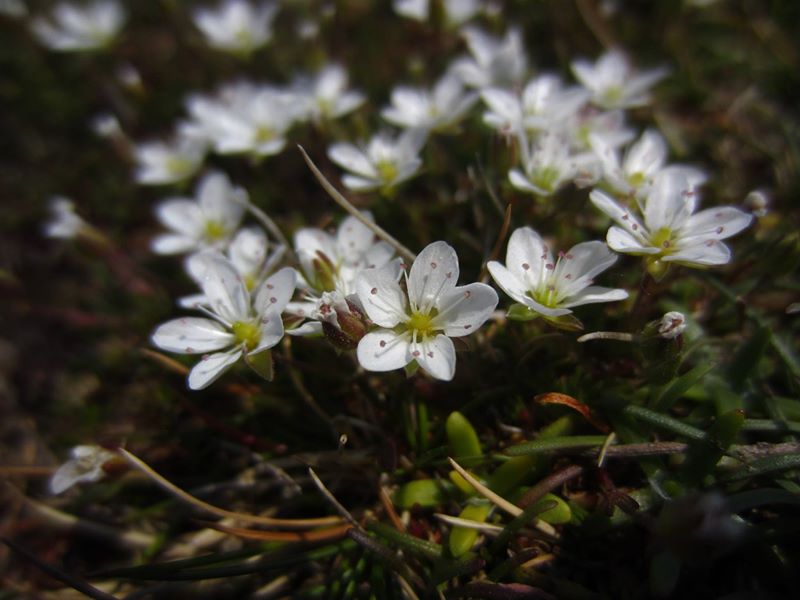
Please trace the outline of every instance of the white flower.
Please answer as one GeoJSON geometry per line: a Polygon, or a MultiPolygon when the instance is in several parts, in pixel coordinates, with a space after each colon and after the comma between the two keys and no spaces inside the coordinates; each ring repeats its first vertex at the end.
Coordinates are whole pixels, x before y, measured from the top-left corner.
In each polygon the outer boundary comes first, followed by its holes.
{"type": "Polygon", "coordinates": [[[206,143],[200,140],[179,136],[176,141],[171,143],[159,142],[144,143],[136,146],[135,153],[137,168],[135,176],[137,182],[144,185],[157,185],[182,182],[190,178],[198,171],[204,160],[206,151],[206,143]]]}
{"type": "Polygon", "coordinates": [[[570,141],[574,150],[592,152],[590,140],[592,136],[600,137],[605,144],[612,149],[616,149],[626,144],[634,138],[636,131],[626,126],[624,110],[601,111],[592,105],[587,105],[568,120],[564,128],[565,133],[570,136],[570,141]]]}
{"type": "Polygon", "coordinates": [[[294,89],[298,95],[307,99],[309,112],[313,121],[338,118],[356,109],[362,105],[366,98],[361,92],[347,89],[348,83],[348,72],[339,64],[330,64],[323,69],[313,78],[301,78],[295,82],[294,89]]]}
{"type": "Polygon", "coordinates": [[[685,317],[681,312],[675,311],[671,311],[664,314],[659,324],[658,333],[663,339],[674,339],[683,333],[687,326],[685,317]]]}
{"type": "Polygon", "coordinates": [[[639,205],[644,218],[643,223],[627,209],[599,190],[593,190],[589,197],[594,205],[608,215],[616,224],[609,229],[607,235],[608,245],[617,252],[647,256],[649,271],[655,276],[661,275],[670,263],[696,267],[727,264],[731,257],[730,249],[720,241],[734,235],[747,227],[752,221],[753,216],[731,206],[714,207],[695,213],[698,202],[698,193],[692,181],[680,169],[663,173],[657,177],[649,193],[639,205]]]}
{"type": "Polygon", "coordinates": [[[252,367],[258,355],[276,345],[284,335],[281,314],[292,295],[296,284],[296,270],[286,266],[264,281],[252,300],[244,282],[232,264],[216,251],[205,254],[205,272],[202,283],[203,294],[208,299],[207,314],[212,318],[186,317],[173,320],[159,326],[152,335],[152,342],[161,349],[182,354],[204,354],[202,360],[191,369],[188,378],[188,388],[195,390],[206,388],[243,355],[252,367]]]}
{"type": "Polygon", "coordinates": [[[44,226],[44,236],[52,238],[69,239],[73,239],[82,233],[90,231],[91,227],[75,212],[75,206],[73,202],[67,198],[62,196],[56,196],[50,199],[50,209],[52,217],[44,226]]]}
{"type": "Polygon", "coordinates": [[[452,66],[452,71],[462,79],[466,85],[478,88],[493,86],[501,87],[517,84],[522,80],[527,69],[527,61],[522,42],[521,32],[517,29],[511,29],[503,39],[497,39],[474,27],[466,27],[462,31],[472,57],[464,57],[455,61],[452,66]]]}
{"type": "MultiPolygon", "coordinates": [[[[446,24],[451,27],[457,27],[471,19],[483,10],[483,3],[479,0],[443,0],[442,5],[446,24]]],[[[430,0],[393,0],[393,7],[396,13],[402,16],[420,21],[428,21],[430,16],[430,0]]]]}
{"type": "Polygon", "coordinates": [[[97,481],[106,476],[102,466],[117,455],[112,452],[97,446],[82,445],[71,448],[71,459],[60,466],[51,477],[49,484],[51,493],[60,494],[76,484],[82,482],[92,482],[97,481]]]}
{"type": "Polygon", "coordinates": [[[563,128],[567,120],[574,116],[586,102],[588,94],[584,89],[577,86],[563,87],[559,76],[544,74],[530,81],[525,87],[521,96],[505,89],[489,88],[482,90],[481,95],[489,110],[484,113],[483,120],[489,126],[506,134],[516,133],[526,129],[531,132],[542,131],[556,131],[563,128]]]}
{"type": "Polygon", "coordinates": [[[383,118],[395,125],[406,128],[420,128],[439,131],[450,128],[465,116],[477,99],[477,93],[465,92],[460,79],[451,74],[440,79],[431,91],[423,89],[402,86],[394,88],[391,94],[391,106],[384,108],[381,114],[383,118]]]}
{"type": "Polygon", "coordinates": [[[113,0],[98,0],[83,6],[63,2],[56,5],[49,17],[37,17],[31,21],[31,30],[42,44],[53,50],[60,51],[80,51],[100,49],[111,43],[125,22],[125,13],[120,3],[113,0]]]}
{"type": "Polygon", "coordinates": [[[115,115],[107,112],[103,112],[92,118],[90,122],[90,127],[95,135],[101,138],[112,138],[124,135],[121,124],[115,115]]]}
{"type": "Polygon", "coordinates": [[[706,176],[700,169],[681,165],[666,166],[668,148],[665,140],[660,134],[652,130],[646,130],[634,144],[630,146],[621,161],[619,155],[606,141],[601,135],[590,134],[590,143],[602,166],[604,179],[614,191],[624,195],[646,195],[657,175],[667,170],[681,169],[693,185],[700,185],[706,181],[706,176]]]}
{"type": "Polygon", "coordinates": [[[250,153],[258,157],[274,155],[282,151],[286,143],[285,137],[290,127],[298,120],[304,118],[307,112],[306,103],[293,92],[271,86],[258,86],[245,82],[223,88],[216,97],[200,96],[191,97],[186,104],[192,121],[183,125],[184,136],[206,140],[213,145],[215,151],[222,154],[250,153]]]}
{"type": "Polygon", "coordinates": [[[515,168],[509,172],[509,179],[513,186],[521,190],[543,196],[550,196],[568,182],[575,179],[579,182],[596,179],[594,172],[596,170],[594,157],[586,154],[571,154],[569,142],[560,135],[553,133],[547,133],[534,142],[532,148],[522,134],[520,138],[522,170],[515,168]]]}
{"type": "Polygon", "coordinates": [[[272,37],[272,24],[278,7],[271,3],[263,3],[256,7],[246,0],[225,0],[215,9],[200,8],[193,12],[193,21],[212,47],[228,52],[246,55],[269,42],[272,37]]]}
{"type": "Polygon", "coordinates": [[[666,68],[658,68],[638,73],[632,66],[623,52],[615,49],[605,53],[594,63],[581,58],[571,63],[572,71],[581,84],[592,93],[592,102],[604,108],[630,108],[645,105],[650,101],[649,89],[669,72],[666,68]]]}
{"type": "Polygon", "coordinates": [[[328,156],[335,163],[354,174],[344,174],[342,181],[350,190],[363,191],[380,188],[385,191],[410,178],[417,172],[422,164],[419,154],[427,138],[427,131],[420,129],[407,129],[395,137],[385,131],[372,137],[366,145],[361,147],[348,143],[335,143],[328,149],[328,156]]]}
{"type": "Polygon", "coordinates": [[[201,179],[197,187],[196,198],[173,198],[160,203],[156,209],[156,215],[160,222],[172,231],[156,237],[152,243],[152,250],[159,254],[178,254],[198,251],[211,248],[221,248],[231,237],[238,227],[244,214],[247,194],[244,189],[233,186],[227,176],[221,173],[210,173],[201,179]]]}
{"type": "Polygon", "coordinates": [[[455,250],[444,242],[434,242],[422,250],[414,262],[407,278],[407,292],[402,289],[391,269],[367,270],[356,281],[357,294],[368,316],[380,329],[363,336],[356,351],[362,368],[373,371],[387,371],[401,368],[413,361],[438,380],[450,380],[454,377],[456,357],[452,338],[471,334],[487,320],[499,301],[497,294],[491,287],[479,282],[456,287],[459,271],[458,259],[455,250]]]}
{"type": "Polygon", "coordinates": [[[490,261],[487,267],[497,285],[512,298],[532,311],[550,319],[556,319],[570,314],[573,307],[588,304],[622,300],[628,297],[627,291],[592,285],[594,278],[615,263],[617,258],[604,243],[597,241],[579,243],[566,252],[559,252],[556,261],[551,251],[536,231],[527,226],[514,230],[508,242],[505,266],[496,261],[490,261]]]}
{"type": "MultiPolygon", "coordinates": [[[[278,246],[270,249],[266,233],[259,227],[252,226],[241,229],[233,238],[227,248],[226,255],[228,259],[242,279],[249,292],[254,293],[259,288],[261,283],[275,267],[283,256],[286,247],[278,246]]],[[[203,253],[197,253],[188,257],[185,264],[186,272],[201,287],[205,269],[205,261],[203,253]]],[[[208,300],[201,294],[196,294],[179,299],[179,305],[186,308],[194,308],[208,304],[208,300]]]]}

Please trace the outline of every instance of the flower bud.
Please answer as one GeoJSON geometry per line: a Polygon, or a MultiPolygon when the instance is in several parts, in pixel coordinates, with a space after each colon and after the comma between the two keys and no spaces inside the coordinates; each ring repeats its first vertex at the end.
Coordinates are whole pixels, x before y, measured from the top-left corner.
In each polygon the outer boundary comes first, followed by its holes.
{"type": "Polygon", "coordinates": [[[751,210],[752,214],[759,218],[764,216],[768,213],[768,209],[770,201],[769,195],[764,189],[757,189],[748,193],[744,201],[746,206],[751,210]]]}
{"type": "Polygon", "coordinates": [[[685,316],[681,313],[676,311],[671,311],[664,314],[658,326],[658,332],[659,336],[665,339],[673,339],[681,335],[686,328],[685,316]]]}
{"type": "Polygon", "coordinates": [[[314,315],[322,324],[323,334],[336,346],[344,350],[353,350],[368,330],[368,320],[356,302],[346,298],[339,292],[333,292],[324,292],[317,305],[314,315]]]}

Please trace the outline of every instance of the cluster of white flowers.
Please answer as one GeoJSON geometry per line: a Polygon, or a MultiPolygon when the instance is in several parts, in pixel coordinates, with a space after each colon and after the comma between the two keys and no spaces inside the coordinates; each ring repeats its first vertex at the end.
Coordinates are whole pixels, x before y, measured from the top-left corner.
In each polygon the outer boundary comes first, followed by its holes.
{"type": "MultiPolygon", "coordinates": [[[[567,185],[594,186],[589,201],[613,221],[604,241],[583,241],[557,254],[535,229],[524,225],[511,232],[504,263],[489,261],[487,268],[496,285],[514,301],[508,315],[517,319],[540,318],[559,328],[580,329],[572,310],[583,305],[626,300],[627,290],[595,285],[594,280],[618,261],[618,253],[643,256],[648,273],[661,278],[671,264],[699,267],[727,264],[732,254],[722,241],[749,226],[753,215],[728,205],[698,211],[699,189],[709,176],[695,166],[669,163],[669,146],[662,135],[650,128],[639,135],[626,125],[625,110],[648,104],[652,87],[668,72],[662,68],[638,72],[620,49],[607,52],[594,62],[582,59],[571,62],[575,84],[554,73],[531,73],[521,31],[511,28],[500,38],[468,23],[486,8],[480,0],[449,0],[437,3],[445,26],[458,29],[470,54],[456,57],[442,75],[428,86],[397,85],[379,115],[397,130],[381,128],[358,143],[330,139],[326,153],[332,162],[344,169],[342,185],[361,194],[395,195],[398,185],[419,174],[423,166],[422,150],[431,135],[460,135],[470,117],[508,143],[516,162],[506,174],[512,188],[545,199],[567,185]]],[[[499,300],[496,290],[482,282],[458,286],[459,262],[455,249],[443,240],[427,244],[409,267],[396,254],[409,257],[365,210],[344,218],[333,232],[303,226],[293,233],[293,249],[267,215],[259,216],[244,189],[216,170],[198,178],[193,197],[167,197],[154,211],[166,231],[152,239],[154,253],[183,256],[186,273],[199,289],[178,303],[203,315],[173,319],[154,329],[151,342],[165,351],[202,356],[188,374],[188,387],[197,390],[207,387],[241,359],[268,380],[273,376],[271,351],[285,335],[325,337],[341,350],[353,352],[363,370],[421,369],[437,380],[450,381],[456,372],[455,338],[473,334],[493,315],[499,300]],[[262,227],[245,223],[249,211],[270,231],[271,241],[262,227]]],[[[308,124],[327,136],[329,121],[345,116],[366,103],[365,95],[349,88],[347,69],[331,62],[314,75],[297,74],[286,84],[235,81],[209,93],[190,93],[172,141],[143,143],[135,147],[136,180],[144,185],[190,182],[202,169],[208,152],[260,159],[283,152],[296,126],[308,124]]],[[[278,4],[227,0],[216,7],[196,10],[191,16],[211,47],[245,57],[270,41],[278,4]]],[[[84,50],[108,45],[121,27],[125,16],[119,4],[108,0],[84,6],[58,5],[49,19],[34,19],[32,29],[41,41],[56,50],[84,50]]],[[[68,200],[57,200],[46,233],[52,237],[74,237],[88,228],[68,200]]],[[[75,481],[97,478],[105,453],[80,450],[80,468],[64,466],[52,486],[61,490],[65,472],[75,481]]],[[[428,0],[394,0],[396,13],[425,22],[434,17],[428,0]]],[[[667,313],[658,332],[665,338],[677,337],[686,328],[682,314],[667,313]]],[[[116,121],[97,128],[115,136],[122,130],[116,121]]]]}

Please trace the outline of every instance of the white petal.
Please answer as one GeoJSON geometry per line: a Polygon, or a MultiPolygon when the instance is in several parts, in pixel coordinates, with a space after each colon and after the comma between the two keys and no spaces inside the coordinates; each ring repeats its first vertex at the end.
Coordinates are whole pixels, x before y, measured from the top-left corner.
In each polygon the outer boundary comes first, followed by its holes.
{"type": "Polygon", "coordinates": [[[522,303],[535,312],[550,317],[557,317],[572,313],[572,311],[567,308],[561,307],[554,307],[554,308],[546,306],[526,296],[522,299],[522,303]]]}
{"type": "Polygon", "coordinates": [[[433,338],[429,338],[411,347],[411,355],[423,369],[435,378],[445,381],[451,381],[455,373],[456,359],[455,349],[451,339],[445,335],[440,334],[433,338]]]}
{"type": "Polygon", "coordinates": [[[254,307],[259,316],[263,317],[267,315],[276,316],[281,314],[286,307],[295,290],[297,279],[297,273],[293,267],[284,267],[271,276],[262,284],[257,293],[255,298],[254,307]]]}
{"type": "Polygon", "coordinates": [[[266,233],[259,227],[248,227],[239,231],[230,243],[228,250],[228,256],[239,273],[245,276],[257,274],[261,268],[266,257],[268,243],[266,233]]]}
{"type": "MultiPolygon", "coordinates": [[[[639,240],[639,245],[644,244],[643,234],[645,233],[645,229],[639,220],[628,210],[622,207],[609,196],[600,190],[595,189],[590,194],[590,199],[593,204],[629,233],[633,237],[639,240]]],[[[612,248],[615,247],[609,242],[612,248]]]]}
{"type": "Polygon", "coordinates": [[[455,287],[459,274],[459,267],[457,254],[453,248],[445,242],[440,241],[429,244],[421,251],[415,260],[411,268],[408,279],[408,295],[411,305],[419,309],[431,307],[435,305],[439,296],[448,292],[455,287]]]}
{"type": "Polygon", "coordinates": [[[553,263],[552,254],[536,231],[529,227],[523,227],[515,230],[509,238],[506,255],[506,267],[524,286],[525,291],[537,286],[543,275],[545,265],[553,263]]]}
{"type": "Polygon", "coordinates": [[[178,306],[188,309],[195,309],[201,306],[207,306],[208,304],[207,298],[202,294],[191,294],[193,295],[184,296],[178,299],[177,302],[178,306]]]}
{"type": "Polygon", "coordinates": [[[515,168],[510,170],[508,174],[509,180],[514,187],[523,191],[546,196],[550,193],[532,184],[528,178],[518,169],[515,168]]]}
{"type": "Polygon", "coordinates": [[[385,330],[368,333],[360,340],[357,349],[357,355],[359,363],[364,369],[372,371],[389,371],[403,367],[411,361],[408,337],[407,333],[399,335],[393,331],[385,330]]]}
{"type": "Polygon", "coordinates": [[[628,296],[628,292],[622,289],[616,289],[598,286],[590,286],[583,289],[582,291],[568,299],[568,301],[562,304],[563,307],[568,308],[586,304],[625,300],[628,296]]]}
{"type": "Polygon", "coordinates": [[[323,331],[321,322],[317,321],[308,321],[297,327],[292,329],[286,330],[287,335],[303,337],[301,336],[309,336],[322,334],[323,331]]]}
{"type": "Polygon", "coordinates": [[[662,228],[677,229],[682,227],[694,208],[695,186],[687,179],[686,174],[680,171],[670,170],[658,174],[646,199],[643,209],[645,223],[651,232],[655,232],[662,228]]]}
{"type": "Polygon", "coordinates": [[[505,293],[518,302],[524,303],[528,289],[524,282],[512,273],[504,266],[500,263],[496,261],[491,261],[486,265],[494,281],[505,293]]]}
{"type": "Polygon", "coordinates": [[[213,312],[229,323],[248,319],[250,315],[250,296],[241,277],[231,263],[219,253],[209,253],[206,259],[206,266],[201,285],[203,292],[208,299],[213,312]]]}
{"type": "Polygon", "coordinates": [[[260,323],[260,331],[261,335],[258,346],[249,354],[256,354],[270,348],[274,347],[282,338],[284,334],[284,326],[280,314],[272,314],[267,317],[262,317],[260,323]]]}
{"type": "Polygon", "coordinates": [[[188,387],[193,390],[199,390],[205,388],[218,378],[232,365],[241,357],[242,351],[238,347],[226,352],[217,353],[203,357],[199,363],[193,367],[189,374],[187,379],[188,387]]]}
{"type": "Polygon", "coordinates": [[[156,236],[151,242],[151,248],[155,253],[167,255],[174,254],[181,254],[196,249],[198,244],[196,239],[181,235],[167,234],[156,236]]]}
{"type": "Polygon", "coordinates": [[[727,264],[731,258],[731,251],[726,245],[717,240],[709,240],[700,244],[683,248],[660,259],[665,262],[673,262],[690,266],[698,265],[703,266],[711,266],[727,264]]]}
{"type": "Polygon", "coordinates": [[[499,299],[496,291],[484,283],[475,283],[457,287],[441,297],[437,307],[439,312],[432,322],[434,327],[442,327],[446,336],[457,337],[471,334],[487,320],[497,305],[499,299]]]}
{"type": "Polygon", "coordinates": [[[355,263],[359,261],[365,253],[375,242],[375,235],[370,228],[365,225],[353,216],[349,216],[340,224],[337,234],[337,247],[339,255],[345,259],[348,263],[355,263]]]}
{"type": "Polygon", "coordinates": [[[608,230],[606,239],[608,246],[616,252],[631,254],[658,254],[661,250],[654,247],[643,243],[636,237],[626,230],[616,226],[613,226],[608,230]]]}
{"type": "Polygon", "coordinates": [[[195,317],[185,317],[170,321],[159,326],[152,335],[151,340],[157,347],[168,351],[187,354],[202,353],[218,350],[231,345],[234,341],[234,336],[223,326],[219,323],[210,319],[195,317]]]}
{"type": "Polygon", "coordinates": [[[394,270],[389,265],[380,269],[368,269],[363,271],[356,280],[356,292],[369,318],[379,326],[390,328],[395,326],[406,319],[407,314],[406,310],[407,304],[406,297],[394,276],[394,270]]]}
{"type": "Polygon", "coordinates": [[[378,174],[371,162],[360,149],[351,144],[343,143],[336,143],[329,148],[328,153],[330,160],[347,170],[369,179],[377,178],[378,174]]]}
{"type": "Polygon", "coordinates": [[[161,203],[155,208],[156,216],[161,223],[170,229],[183,235],[188,237],[197,238],[203,233],[204,225],[203,215],[196,202],[185,199],[171,199],[161,203]]]}
{"type": "Polygon", "coordinates": [[[701,211],[689,217],[684,227],[679,233],[681,247],[688,242],[691,238],[704,241],[710,239],[725,239],[738,233],[750,225],[753,219],[752,215],[734,207],[728,206],[722,206],[701,211]]]}
{"type": "Polygon", "coordinates": [[[342,183],[349,189],[355,191],[367,191],[375,189],[382,185],[381,181],[374,179],[369,179],[362,177],[346,174],[342,176],[342,183]]]}
{"type": "Polygon", "coordinates": [[[197,192],[198,202],[206,218],[222,225],[231,230],[236,228],[244,213],[244,203],[247,194],[240,188],[234,188],[227,176],[221,173],[212,173],[207,175],[200,181],[197,192]]]}
{"type": "Polygon", "coordinates": [[[618,257],[608,247],[604,242],[592,241],[578,244],[561,256],[554,273],[557,288],[566,297],[571,297],[583,288],[590,284],[592,279],[615,263],[618,257]]]}
{"type": "Polygon", "coordinates": [[[314,272],[313,261],[318,259],[318,253],[324,254],[331,262],[335,262],[337,258],[336,251],[336,243],[333,237],[327,233],[319,229],[313,228],[304,228],[297,231],[294,236],[294,246],[304,272],[310,277],[314,272]]]}
{"type": "Polygon", "coordinates": [[[666,142],[663,137],[657,132],[653,130],[646,130],[642,135],[638,141],[631,146],[625,158],[624,164],[624,168],[627,174],[631,175],[637,173],[642,173],[646,175],[654,175],[666,161],[668,150],[666,142]]]}

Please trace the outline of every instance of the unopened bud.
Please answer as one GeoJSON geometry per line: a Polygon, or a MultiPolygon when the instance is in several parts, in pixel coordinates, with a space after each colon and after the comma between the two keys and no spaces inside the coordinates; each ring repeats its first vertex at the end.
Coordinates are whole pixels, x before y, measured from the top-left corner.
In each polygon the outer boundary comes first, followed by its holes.
{"type": "Polygon", "coordinates": [[[663,339],[673,339],[681,335],[686,328],[685,316],[681,313],[676,311],[670,311],[663,316],[659,324],[658,333],[663,339]]]}
{"type": "Polygon", "coordinates": [[[323,333],[334,345],[345,350],[350,350],[355,348],[362,337],[366,334],[369,323],[367,318],[355,301],[345,298],[340,292],[324,292],[319,301],[314,315],[322,324],[323,333]]]}
{"type": "Polygon", "coordinates": [[[769,193],[762,189],[759,189],[749,192],[745,199],[745,204],[751,211],[754,216],[759,217],[765,216],[768,212],[768,207],[770,203],[769,193]]]}

